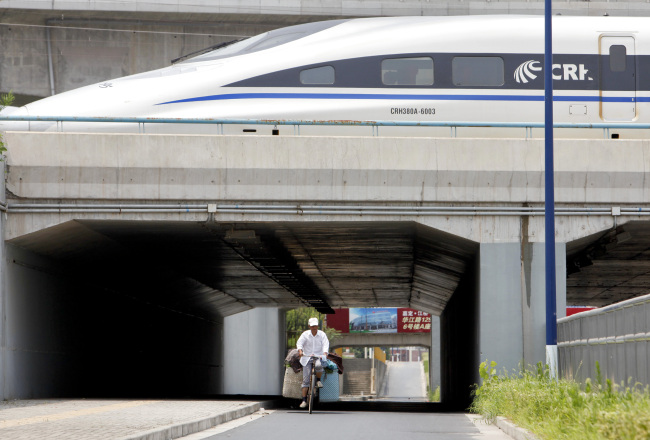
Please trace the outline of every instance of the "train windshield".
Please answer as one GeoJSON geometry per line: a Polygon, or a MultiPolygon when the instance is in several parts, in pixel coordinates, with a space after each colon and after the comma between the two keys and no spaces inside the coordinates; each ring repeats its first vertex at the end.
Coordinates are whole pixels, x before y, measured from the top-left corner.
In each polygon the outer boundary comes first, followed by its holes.
{"type": "Polygon", "coordinates": [[[349,20],[334,20],[321,22],[310,23],[288,27],[275,30],[246,39],[209,52],[181,62],[183,63],[202,62],[240,55],[252,53],[282,45],[333,27],[349,20]]]}

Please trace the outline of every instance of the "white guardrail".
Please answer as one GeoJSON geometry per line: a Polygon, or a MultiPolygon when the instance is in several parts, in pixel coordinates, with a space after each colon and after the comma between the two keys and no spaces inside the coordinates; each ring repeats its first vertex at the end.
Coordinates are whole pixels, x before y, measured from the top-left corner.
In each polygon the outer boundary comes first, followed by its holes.
{"type": "Polygon", "coordinates": [[[648,365],[650,353],[650,294],[605,307],[575,314],[569,317],[558,319],[558,345],[560,374],[583,382],[590,377],[593,383],[597,378],[596,361],[599,365],[602,380],[610,379],[614,384],[629,386],[640,384],[641,388],[650,385],[650,369],[648,365]]]}
{"type": "MultiPolygon", "coordinates": [[[[207,124],[216,125],[218,129],[218,134],[223,134],[223,125],[255,125],[294,126],[294,134],[300,134],[300,126],[367,126],[372,127],[374,136],[378,136],[380,127],[450,127],[452,137],[456,137],[457,129],[462,127],[487,128],[524,128],[526,138],[532,137],[532,128],[544,128],[545,124],[541,122],[508,122],[480,121],[476,122],[456,121],[388,121],[384,120],[372,121],[330,120],[323,121],[315,120],[277,120],[255,119],[225,119],[203,118],[108,117],[43,116],[28,116],[0,115],[0,121],[33,122],[55,122],[60,132],[63,128],[63,124],[67,122],[104,123],[129,123],[138,124],[140,133],[144,133],[146,124],[207,124]]],[[[603,129],[603,138],[609,138],[610,129],[650,129],[650,124],[640,123],[561,123],[553,123],[554,128],[583,129],[603,129]]]]}

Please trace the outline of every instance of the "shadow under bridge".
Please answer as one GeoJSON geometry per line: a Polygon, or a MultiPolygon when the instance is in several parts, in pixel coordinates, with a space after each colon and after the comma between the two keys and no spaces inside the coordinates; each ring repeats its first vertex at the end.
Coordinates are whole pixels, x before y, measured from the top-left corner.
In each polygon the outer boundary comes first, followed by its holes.
{"type": "MultiPolygon", "coordinates": [[[[11,397],[164,395],[169,396],[228,393],[241,394],[280,394],[270,389],[229,391],[227,384],[238,382],[228,374],[245,374],[239,365],[229,367],[229,348],[248,335],[230,336],[228,319],[235,320],[254,309],[273,310],[312,306],[327,314],[335,307],[411,307],[439,317],[473,263],[479,244],[412,222],[229,222],[73,220],[6,241],[8,311],[14,322],[9,337],[19,335],[11,361],[24,372],[24,381],[13,385],[11,397]]],[[[269,334],[269,327],[259,333],[268,338],[280,338],[269,334]]],[[[259,380],[263,385],[276,383],[272,380],[259,380]]]]}

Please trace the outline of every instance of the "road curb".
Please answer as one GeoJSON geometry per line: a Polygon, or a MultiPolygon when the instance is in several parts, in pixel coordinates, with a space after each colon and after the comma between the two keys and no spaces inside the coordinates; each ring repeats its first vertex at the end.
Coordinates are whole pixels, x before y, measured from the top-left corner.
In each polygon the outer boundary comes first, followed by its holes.
{"type": "Polygon", "coordinates": [[[506,434],[515,440],[539,440],[531,432],[523,428],[519,427],[503,417],[497,417],[494,424],[502,430],[506,434]]]}
{"type": "Polygon", "coordinates": [[[122,440],[170,440],[186,436],[209,429],[220,424],[252,414],[263,408],[269,408],[275,405],[275,401],[263,401],[261,402],[249,403],[238,408],[220,413],[211,417],[203,418],[188,422],[184,422],[177,425],[160,428],[130,436],[122,438],[122,440]]]}

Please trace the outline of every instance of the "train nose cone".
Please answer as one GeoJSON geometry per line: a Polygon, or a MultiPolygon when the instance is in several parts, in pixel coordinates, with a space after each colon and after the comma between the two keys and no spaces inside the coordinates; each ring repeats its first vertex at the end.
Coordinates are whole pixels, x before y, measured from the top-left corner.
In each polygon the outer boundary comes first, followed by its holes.
{"type": "Polygon", "coordinates": [[[0,111],[0,115],[4,115],[2,116],[8,115],[18,110],[19,108],[20,107],[6,106],[0,111]]]}
{"type": "MultiPolygon", "coordinates": [[[[11,112],[6,115],[13,119],[0,121],[0,131],[56,131],[58,123],[49,121],[24,121],[19,119],[22,117],[32,117],[34,115],[30,108],[31,103],[27,105],[19,108],[12,107],[11,112]]],[[[3,111],[0,115],[4,116],[5,112],[3,111]]]]}
{"type": "MultiPolygon", "coordinates": [[[[25,131],[29,129],[29,123],[25,121],[15,120],[0,120],[0,132],[11,131],[25,131]]],[[[29,116],[28,110],[24,107],[13,107],[7,106],[0,112],[0,116],[10,116],[12,117],[29,116]]]]}

